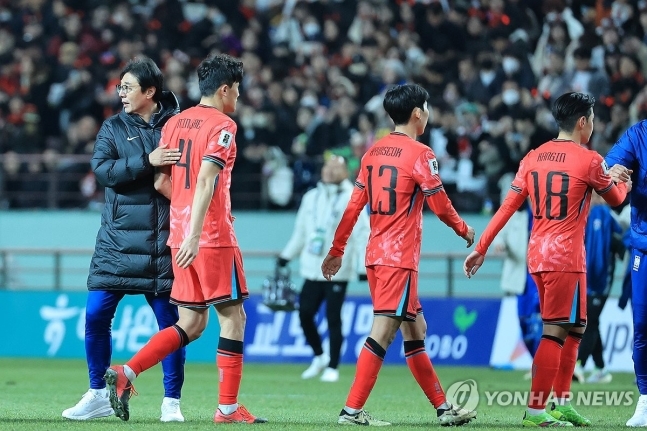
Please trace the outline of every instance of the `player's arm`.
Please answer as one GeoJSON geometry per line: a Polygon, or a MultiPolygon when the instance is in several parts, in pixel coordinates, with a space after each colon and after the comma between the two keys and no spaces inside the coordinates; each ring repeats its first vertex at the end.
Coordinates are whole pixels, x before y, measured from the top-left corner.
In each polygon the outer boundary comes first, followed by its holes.
{"type": "Polygon", "coordinates": [[[360,280],[366,276],[366,269],[365,265],[366,255],[366,249],[370,233],[370,223],[368,213],[365,211],[361,211],[348,242],[348,247],[352,248],[352,252],[356,259],[354,271],[360,276],[360,280]]]}
{"type": "Polygon", "coordinates": [[[368,198],[363,183],[356,182],[351,198],[346,208],[335,233],[332,246],[329,252],[330,255],[338,257],[343,256],[345,247],[362,210],[363,210],[368,202],[368,198]]]}
{"type": "Polygon", "coordinates": [[[145,152],[127,157],[120,157],[117,148],[116,136],[111,121],[107,120],[102,125],[99,131],[95,142],[91,164],[95,176],[99,184],[105,187],[115,187],[130,183],[147,174],[151,173],[152,167],[145,152]]]}
{"type": "Polygon", "coordinates": [[[528,195],[528,191],[511,188],[498,211],[495,214],[487,226],[480,238],[475,248],[475,251],[484,256],[487,252],[494,239],[513,215],[521,206],[528,195]]]}
{"type": "Polygon", "coordinates": [[[332,246],[328,254],[324,259],[322,266],[322,273],[325,278],[330,281],[340,268],[345,247],[361,212],[365,207],[368,201],[365,184],[362,178],[362,170],[360,170],[360,177],[356,182],[353,192],[335,233],[332,246]]]}
{"type": "Polygon", "coordinates": [[[216,178],[222,169],[220,165],[207,160],[203,160],[197,177],[191,211],[190,223],[188,236],[184,239],[176,256],[176,263],[182,268],[188,267],[193,261],[198,254],[199,246],[199,241],[201,236],[206,214],[214,193],[216,178]]]}
{"type": "Polygon", "coordinates": [[[463,267],[465,275],[469,278],[476,273],[483,263],[488,249],[497,235],[502,229],[516,211],[520,208],[524,201],[528,196],[528,190],[525,183],[525,178],[524,161],[522,160],[520,167],[507,195],[499,209],[488,224],[474,250],[466,259],[463,267]]]}
{"type": "Polygon", "coordinates": [[[427,150],[421,154],[414,164],[412,177],[419,186],[428,204],[431,209],[441,221],[454,230],[457,235],[466,239],[468,248],[472,245],[474,238],[474,230],[466,224],[464,220],[460,217],[452,204],[445,191],[440,178],[438,166],[435,156],[431,150],[427,150]]]}
{"type": "Polygon", "coordinates": [[[609,169],[607,164],[598,153],[594,153],[589,166],[589,183],[602,198],[611,206],[618,206],[624,201],[627,195],[628,191],[627,183],[620,183],[616,185],[609,174],[609,169]]]}

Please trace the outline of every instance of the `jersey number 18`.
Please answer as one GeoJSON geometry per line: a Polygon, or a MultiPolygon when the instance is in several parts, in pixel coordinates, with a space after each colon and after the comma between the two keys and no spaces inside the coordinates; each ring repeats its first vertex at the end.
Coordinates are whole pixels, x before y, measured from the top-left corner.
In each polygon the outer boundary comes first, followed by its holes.
{"type": "MultiPolygon", "coordinates": [[[[568,194],[570,178],[565,172],[551,171],[547,173],[544,184],[546,197],[545,202],[545,217],[550,220],[561,220],[566,219],[568,207],[568,194]],[[561,180],[561,187],[556,192],[554,182],[558,176],[561,180]],[[556,203],[559,209],[558,215],[553,215],[553,206],[556,203]]],[[[535,219],[542,219],[540,204],[540,180],[538,171],[531,171],[530,173],[533,178],[535,207],[534,214],[535,219]]]]}

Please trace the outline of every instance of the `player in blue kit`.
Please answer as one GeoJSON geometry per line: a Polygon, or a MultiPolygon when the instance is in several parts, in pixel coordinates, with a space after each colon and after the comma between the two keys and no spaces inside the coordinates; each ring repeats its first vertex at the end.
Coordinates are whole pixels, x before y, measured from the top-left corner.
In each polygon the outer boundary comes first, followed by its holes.
{"type": "Polygon", "coordinates": [[[619,164],[625,166],[635,182],[635,186],[630,195],[631,209],[630,242],[632,252],[630,256],[632,292],[631,298],[633,315],[634,337],[633,357],[637,386],[640,394],[634,415],[625,424],[630,427],[640,427],[647,426],[647,264],[646,260],[647,250],[647,197],[647,181],[643,180],[647,177],[647,146],[645,142],[647,135],[647,121],[643,120],[629,128],[611,149],[605,158],[608,164],[619,164]]]}
{"type": "Polygon", "coordinates": [[[609,383],[612,378],[611,374],[606,370],[603,355],[603,346],[600,334],[600,317],[611,289],[615,270],[616,256],[620,259],[624,256],[625,248],[622,242],[622,227],[612,214],[612,210],[597,193],[592,193],[591,206],[585,232],[585,243],[587,266],[587,327],[579,349],[578,359],[573,376],[574,380],[584,383],[584,368],[588,359],[592,355],[595,366],[593,373],[585,380],[589,383],[609,383]]]}

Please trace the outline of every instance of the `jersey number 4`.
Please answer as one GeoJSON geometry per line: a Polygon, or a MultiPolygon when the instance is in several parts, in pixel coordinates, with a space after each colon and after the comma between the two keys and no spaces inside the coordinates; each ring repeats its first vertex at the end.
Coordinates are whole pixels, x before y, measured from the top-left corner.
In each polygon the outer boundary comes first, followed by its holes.
{"type": "MultiPolygon", "coordinates": [[[[561,220],[566,219],[568,207],[568,195],[570,178],[565,172],[551,171],[547,173],[544,184],[546,197],[545,202],[545,217],[550,220],[561,220]],[[559,211],[557,215],[553,214],[554,203],[558,205],[559,211]],[[557,187],[557,178],[561,179],[561,186],[559,186],[559,190],[555,190],[557,187]]],[[[530,171],[533,178],[534,188],[534,199],[535,203],[534,218],[538,220],[542,218],[540,203],[540,179],[538,171],[530,171]]]]}
{"type": "Polygon", "coordinates": [[[396,167],[389,165],[383,165],[379,167],[377,175],[380,178],[388,174],[389,175],[388,186],[383,186],[381,191],[387,192],[388,196],[388,210],[384,209],[382,198],[376,203],[377,211],[373,209],[373,166],[369,164],[366,168],[368,172],[367,186],[368,190],[370,209],[370,214],[393,215],[396,211],[396,188],[398,176],[398,171],[396,167]]]}
{"type": "Polygon", "coordinates": [[[184,162],[181,160],[176,163],[176,167],[180,167],[185,169],[185,189],[191,189],[190,172],[191,150],[192,140],[185,141],[184,139],[179,139],[179,150],[182,156],[184,156],[184,162]]]}

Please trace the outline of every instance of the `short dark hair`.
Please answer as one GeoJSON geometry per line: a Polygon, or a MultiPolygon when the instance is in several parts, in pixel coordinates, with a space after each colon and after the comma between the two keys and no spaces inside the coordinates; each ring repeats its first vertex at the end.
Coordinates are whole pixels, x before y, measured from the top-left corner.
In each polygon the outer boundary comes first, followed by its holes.
{"type": "Polygon", "coordinates": [[[226,54],[219,54],[207,58],[201,62],[197,69],[199,88],[202,96],[207,97],[211,97],[222,85],[226,85],[232,88],[235,82],[241,83],[243,76],[243,62],[226,54]]]}
{"type": "Polygon", "coordinates": [[[429,96],[428,92],[422,87],[416,84],[406,84],[395,86],[388,90],[384,97],[383,106],[386,111],[396,125],[404,125],[408,123],[414,108],[424,109],[424,103],[428,100],[429,96]]]}
{"type": "Polygon", "coordinates": [[[592,50],[590,47],[584,46],[580,46],[574,50],[573,53],[573,57],[576,59],[583,59],[590,60],[592,56],[592,50]]]}
{"type": "Polygon", "coordinates": [[[572,132],[578,119],[584,116],[588,119],[592,115],[595,102],[595,98],[587,94],[576,92],[570,92],[562,95],[555,101],[552,110],[552,114],[560,130],[567,132],[572,132]]]}
{"type": "Polygon", "coordinates": [[[164,82],[164,78],[161,71],[154,61],[147,57],[139,57],[130,60],[123,69],[120,75],[121,80],[125,74],[130,73],[136,78],[141,88],[142,92],[153,86],[156,90],[153,96],[153,101],[158,103],[161,99],[164,82]]]}

